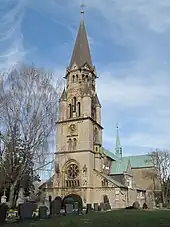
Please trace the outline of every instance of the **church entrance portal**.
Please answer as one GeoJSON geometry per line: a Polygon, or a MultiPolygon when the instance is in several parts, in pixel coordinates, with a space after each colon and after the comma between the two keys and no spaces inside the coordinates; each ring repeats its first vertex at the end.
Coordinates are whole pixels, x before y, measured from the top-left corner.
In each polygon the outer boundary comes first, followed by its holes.
{"type": "Polygon", "coordinates": [[[75,194],[69,194],[71,195],[66,195],[68,196],[64,197],[62,202],[62,206],[65,207],[65,204],[73,204],[73,206],[76,202],[77,203],[80,210],[81,208],[82,210],[83,204],[82,200],[80,196],[75,194]]]}

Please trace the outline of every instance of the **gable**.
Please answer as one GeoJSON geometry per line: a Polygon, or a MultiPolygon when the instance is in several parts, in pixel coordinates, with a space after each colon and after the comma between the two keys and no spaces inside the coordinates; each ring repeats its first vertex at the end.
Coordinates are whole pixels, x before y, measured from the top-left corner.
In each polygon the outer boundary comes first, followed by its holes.
{"type": "Polygon", "coordinates": [[[96,170],[93,170],[104,179],[105,179],[116,187],[124,188],[128,188],[126,186],[119,182],[115,180],[111,177],[103,173],[96,170]]]}
{"type": "Polygon", "coordinates": [[[131,164],[129,159],[127,167],[127,171],[126,171],[128,175],[131,175],[132,177],[133,172],[132,174],[132,169],[131,164]]]}

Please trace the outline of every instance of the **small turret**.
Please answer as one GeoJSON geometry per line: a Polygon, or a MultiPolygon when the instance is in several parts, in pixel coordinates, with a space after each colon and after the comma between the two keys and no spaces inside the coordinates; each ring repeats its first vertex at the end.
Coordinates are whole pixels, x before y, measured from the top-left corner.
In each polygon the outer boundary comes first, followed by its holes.
{"type": "Polygon", "coordinates": [[[101,124],[101,105],[97,95],[96,93],[95,98],[96,112],[96,120],[98,124],[101,124]]]}
{"type": "Polygon", "coordinates": [[[119,128],[117,123],[117,130],[116,141],[115,154],[120,158],[122,158],[122,147],[120,141],[119,132],[119,128]]]}
{"type": "Polygon", "coordinates": [[[64,88],[61,96],[59,102],[59,120],[66,120],[67,118],[67,94],[65,88],[64,88]]]}
{"type": "Polygon", "coordinates": [[[62,101],[66,101],[67,100],[67,96],[65,88],[64,88],[61,96],[59,101],[62,102],[62,101]]]}

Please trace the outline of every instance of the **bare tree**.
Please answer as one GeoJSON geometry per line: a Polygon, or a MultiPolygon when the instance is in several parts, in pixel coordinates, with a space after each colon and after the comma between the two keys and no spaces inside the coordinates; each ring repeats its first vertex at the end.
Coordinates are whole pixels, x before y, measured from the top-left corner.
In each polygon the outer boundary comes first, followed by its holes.
{"type": "Polygon", "coordinates": [[[57,119],[58,107],[58,103],[61,92],[62,84],[62,80],[60,79],[55,80],[54,74],[41,69],[38,69],[34,67],[28,67],[23,65],[18,68],[16,68],[7,75],[5,79],[1,76],[0,81],[0,105],[1,139],[5,149],[1,150],[0,160],[1,162],[1,166],[10,184],[9,203],[12,204],[16,187],[23,177],[28,171],[28,166],[32,165],[32,168],[37,170],[48,160],[48,142],[52,132],[55,130],[55,123],[57,119]],[[18,136],[16,133],[16,127],[18,132],[18,136]],[[7,164],[6,159],[8,159],[8,166],[7,164]],[[13,173],[15,168],[16,174],[13,173]]]}
{"type": "Polygon", "coordinates": [[[155,173],[155,177],[158,181],[160,185],[161,189],[161,193],[163,205],[164,204],[167,202],[167,199],[169,187],[168,183],[169,185],[170,167],[170,152],[167,150],[163,150],[155,149],[157,150],[153,151],[149,154],[151,158],[151,159],[156,171],[155,173]]]}

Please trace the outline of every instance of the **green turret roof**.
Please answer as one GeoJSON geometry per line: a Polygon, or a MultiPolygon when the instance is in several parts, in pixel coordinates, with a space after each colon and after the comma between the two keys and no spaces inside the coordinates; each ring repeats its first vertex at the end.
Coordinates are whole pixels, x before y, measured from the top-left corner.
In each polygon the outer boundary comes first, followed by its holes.
{"type": "Polygon", "coordinates": [[[118,123],[117,125],[117,129],[116,142],[115,152],[117,156],[119,156],[121,159],[122,155],[122,147],[120,141],[119,132],[118,123]]]}
{"type": "Polygon", "coordinates": [[[117,129],[116,142],[116,148],[120,148],[121,146],[119,134],[119,129],[117,124],[117,129]]]}

